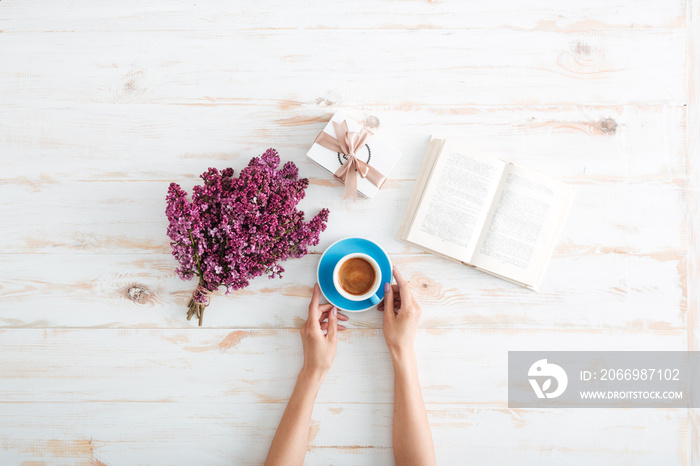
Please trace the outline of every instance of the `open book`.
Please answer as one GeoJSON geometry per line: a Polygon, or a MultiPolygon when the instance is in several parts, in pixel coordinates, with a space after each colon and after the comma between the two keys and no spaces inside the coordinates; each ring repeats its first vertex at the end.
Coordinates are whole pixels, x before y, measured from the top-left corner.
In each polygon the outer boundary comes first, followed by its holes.
{"type": "Polygon", "coordinates": [[[411,245],[462,263],[534,290],[538,289],[573,198],[574,188],[564,183],[517,165],[473,152],[463,145],[450,140],[432,138],[425,157],[397,238],[411,245]]]}

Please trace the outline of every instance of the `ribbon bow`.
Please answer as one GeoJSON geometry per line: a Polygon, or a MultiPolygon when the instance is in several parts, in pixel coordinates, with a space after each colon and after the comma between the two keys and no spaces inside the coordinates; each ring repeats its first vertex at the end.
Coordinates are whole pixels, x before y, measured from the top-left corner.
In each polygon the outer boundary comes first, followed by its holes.
{"type": "Polygon", "coordinates": [[[372,132],[363,127],[360,132],[350,132],[346,120],[341,123],[336,121],[332,121],[337,139],[322,131],[317,137],[315,142],[326,148],[336,152],[343,153],[346,157],[346,162],[333,174],[337,179],[345,184],[343,200],[352,197],[355,201],[357,190],[357,182],[356,171],[362,178],[366,178],[380,189],[387,178],[373,167],[369,165],[355,156],[356,151],[360,149],[368,138],[372,136],[372,132]]]}

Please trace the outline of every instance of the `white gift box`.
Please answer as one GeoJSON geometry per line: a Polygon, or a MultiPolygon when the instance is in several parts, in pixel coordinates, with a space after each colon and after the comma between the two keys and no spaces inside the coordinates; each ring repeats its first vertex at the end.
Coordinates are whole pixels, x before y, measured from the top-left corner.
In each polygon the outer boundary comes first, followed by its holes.
{"type": "MultiPolygon", "coordinates": [[[[364,145],[356,151],[355,157],[373,167],[388,179],[391,172],[401,157],[401,153],[375,134],[366,140],[364,145]]],[[[345,154],[333,151],[315,142],[307,153],[308,157],[333,174],[346,162],[345,154]]],[[[361,132],[362,126],[339,111],[332,118],[322,131],[336,139],[333,121],[340,123],[345,120],[347,123],[349,132],[361,132]]],[[[362,178],[358,173],[353,173],[357,178],[357,191],[361,194],[370,199],[374,197],[380,189],[366,178],[362,178]]]]}

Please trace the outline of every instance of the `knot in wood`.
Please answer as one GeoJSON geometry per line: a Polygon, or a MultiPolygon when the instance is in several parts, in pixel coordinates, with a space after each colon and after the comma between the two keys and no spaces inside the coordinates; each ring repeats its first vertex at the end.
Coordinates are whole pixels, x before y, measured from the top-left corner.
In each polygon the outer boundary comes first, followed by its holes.
{"type": "Polygon", "coordinates": [[[432,284],[428,278],[421,276],[418,277],[413,277],[413,281],[417,284],[419,292],[420,291],[426,291],[431,289],[432,288],[432,284]]]}
{"type": "Polygon", "coordinates": [[[575,54],[581,57],[586,58],[590,57],[592,54],[592,50],[591,46],[583,42],[579,41],[578,41],[574,47],[575,54]]]}
{"type": "Polygon", "coordinates": [[[134,301],[140,302],[146,298],[150,293],[145,287],[138,285],[134,285],[127,290],[128,297],[134,301]]]}
{"type": "Polygon", "coordinates": [[[615,134],[618,126],[617,122],[614,119],[610,118],[604,118],[600,123],[600,127],[602,132],[606,134],[611,134],[609,135],[615,134]]]}
{"type": "Polygon", "coordinates": [[[376,129],[379,128],[380,124],[380,120],[375,116],[368,116],[364,121],[364,126],[368,128],[376,129]]]}

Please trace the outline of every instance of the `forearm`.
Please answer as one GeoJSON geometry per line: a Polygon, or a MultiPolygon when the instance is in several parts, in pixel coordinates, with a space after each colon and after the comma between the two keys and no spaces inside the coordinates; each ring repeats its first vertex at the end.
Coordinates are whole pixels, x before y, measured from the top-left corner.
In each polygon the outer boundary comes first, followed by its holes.
{"type": "Polygon", "coordinates": [[[401,352],[392,352],[395,373],[394,382],[393,446],[395,459],[397,466],[412,465],[430,465],[435,464],[435,455],[432,437],[426,413],[418,377],[416,356],[413,350],[401,352]]]}
{"type": "Polygon", "coordinates": [[[303,465],[308,442],[309,427],[315,399],[324,377],[324,375],[317,372],[312,372],[302,369],[298,376],[296,384],[271,445],[265,464],[266,466],[281,465],[303,465]]]}

